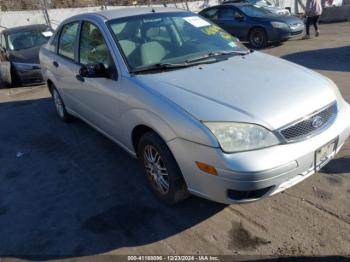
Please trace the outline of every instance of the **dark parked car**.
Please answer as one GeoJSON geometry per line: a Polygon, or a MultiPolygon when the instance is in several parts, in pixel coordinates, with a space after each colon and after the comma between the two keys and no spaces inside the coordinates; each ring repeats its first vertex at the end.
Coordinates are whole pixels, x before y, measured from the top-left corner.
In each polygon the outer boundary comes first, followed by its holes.
{"type": "Polygon", "coordinates": [[[52,34],[52,29],[46,25],[30,25],[28,26],[24,26],[3,30],[0,34],[0,72],[1,80],[10,86],[17,86],[39,84],[43,83],[43,80],[39,60],[39,48],[48,41],[52,34]]]}
{"type": "Polygon", "coordinates": [[[221,4],[240,3],[248,3],[254,5],[254,6],[262,8],[269,12],[273,14],[280,15],[290,15],[290,11],[284,8],[279,7],[274,5],[273,3],[268,0],[229,0],[225,1],[221,4]]]}
{"type": "Polygon", "coordinates": [[[202,16],[211,20],[242,41],[248,41],[253,48],[260,48],[265,46],[269,42],[280,42],[285,41],[293,37],[302,36],[304,29],[304,24],[302,20],[293,16],[286,16],[274,15],[262,8],[257,7],[253,5],[244,3],[239,3],[237,4],[228,4],[210,7],[203,10],[199,13],[202,16]]]}

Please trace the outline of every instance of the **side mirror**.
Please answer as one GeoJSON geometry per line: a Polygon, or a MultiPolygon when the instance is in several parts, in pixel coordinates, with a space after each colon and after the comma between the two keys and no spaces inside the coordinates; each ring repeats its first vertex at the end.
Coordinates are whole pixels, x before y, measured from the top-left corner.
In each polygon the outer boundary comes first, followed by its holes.
{"type": "Polygon", "coordinates": [[[99,63],[97,64],[92,64],[84,65],[81,67],[79,72],[80,76],[88,78],[105,78],[109,77],[109,75],[108,71],[104,65],[105,64],[99,63]]]}
{"type": "Polygon", "coordinates": [[[235,15],[234,16],[237,21],[243,21],[244,20],[244,16],[243,15],[239,13],[235,13],[235,15]]]}

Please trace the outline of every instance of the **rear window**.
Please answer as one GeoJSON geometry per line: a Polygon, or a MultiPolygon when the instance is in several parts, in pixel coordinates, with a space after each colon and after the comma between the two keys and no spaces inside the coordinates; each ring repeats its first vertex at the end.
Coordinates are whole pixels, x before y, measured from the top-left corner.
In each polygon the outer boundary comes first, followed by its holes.
{"type": "Polygon", "coordinates": [[[56,33],[50,41],[48,47],[51,51],[56,52],[56,48],[58,43],[59,33],[56,33]]]}
{"type": "Polygon", "coordinates": [[[218,10],[220,9],[216,8],[211,8],[213,9],[210,9],[204,12],[203,15],[204,16],[210,19],[217,19],[218,17],[218,10]]]}
{"type": "Polygon", "coordinates": [[[71,59],[74,60],[74,53],[76,44],[78,27],[79,26],[79,22],[74,22],[63,26],[60,36],[59,41],[59,48],[58,53],[63,56],[71,59]]]}

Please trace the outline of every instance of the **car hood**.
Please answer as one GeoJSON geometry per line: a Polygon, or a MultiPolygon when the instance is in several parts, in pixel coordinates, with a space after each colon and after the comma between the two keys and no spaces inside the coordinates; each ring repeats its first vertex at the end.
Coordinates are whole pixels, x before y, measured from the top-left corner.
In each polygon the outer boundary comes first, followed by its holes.
{"type": "Polygon", "coordinates": [[[269,14],[261,18],[264,21],[270,21],[283,22],[288,24],[289,25],[299,24],[303,24],[303,21],[297,17],[290,15],[281,15],[273,14],[269,14]]]}
{"type": "Polygon", "coordinates": [[[263,8],[269,11],[274,14],[281,14],[279,13],[284,12],[288,10],[280,8],[279,7],[269,6],[263,6],[263,8]]]}
{"type": "Polygon", "coordinates": [[[327,79],[317,73],[282,59],[258,52],[243,56],[234,56],[227,60],[218,63],[208,64],[177,70],[153,74],[138,75],[135,77],[145,88],[149,88],[172,101],[199,120],[204,121],[231,121],[257,123],[272,129],[277,129],[315,111],[336,100],[336,91],[327,79]]]}
{"type": "Polygon", "coordinates": [[[40,45],[39,47],[35,47],[21,50],[14,51],[10,51],[10,61],[13,62],[22,63],[39,64],[39,55],[40,45]]]}

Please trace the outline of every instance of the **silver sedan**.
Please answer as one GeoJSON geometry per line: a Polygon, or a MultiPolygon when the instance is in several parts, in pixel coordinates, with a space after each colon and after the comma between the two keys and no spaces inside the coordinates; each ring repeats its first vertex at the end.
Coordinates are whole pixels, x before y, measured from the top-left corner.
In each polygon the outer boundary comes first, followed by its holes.
{"type": "Polygon", "coordinates": [[[255,201],[282,191],[300,182],[315,173],[331,160],[345,142],[350,132],[350,107],[343,99],[335,84],[329,79],[298,65],[258,52],[249,51],[235,38],[211,22],[190,12],[176,9],[133,8],[78,15],[63,22],[49,42],[40,52],[40,60],[44,76],[60,118],[66,122],[73,117],[81,119],[115,142],[140,161],[151,190],[159,199],[168,204],[174,204],[186,198],[190,193],[219,202],[231,204],[255,201]]]}

